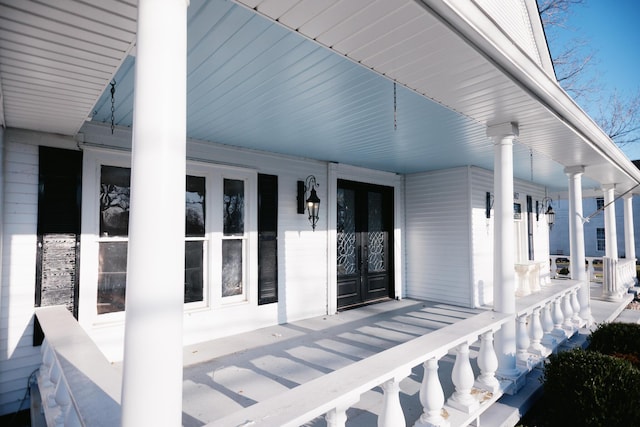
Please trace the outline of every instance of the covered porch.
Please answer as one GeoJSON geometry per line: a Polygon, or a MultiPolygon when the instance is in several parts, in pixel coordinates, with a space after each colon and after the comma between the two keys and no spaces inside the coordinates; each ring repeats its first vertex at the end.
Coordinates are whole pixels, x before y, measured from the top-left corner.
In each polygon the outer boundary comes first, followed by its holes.
{"type": "MultiPolygon", "coordinates": [[[[534,2],[471,2],[467,8],[448,0],[352,1],[219,0],[111,2],[112,10],[71,0],[54,7],[34,1],[0,1],[1,19],[7,40],[0,51],[3,107],[1,137],[3,168],[3,291],[3,369],[16,374],[1,390],[4,408],[15,407],[21,379],[40,364],[39,348],[32,346],[36,271],[41,273],[43,225],[60,226],[41,213],[43,148],[62,148],[64,158],[79,158],[69,193],[79,206],[70,242],[75,271],[67,297],[78,322],[59,308],[42,307],[36,313],[45,334],[39,378],[50,423],[135,426],[148,424],[293,425],[315,422],[342,425],[349,411],[366,422],[379,416],[381,425],[465,425],[486,413],[504,393],[519,394],[537,364],[594,319],[588,280],[581,268],[559,283],[548,275],[548,231],[543,202],[549,189],[567,189],[571,200],[580,200],[582,187],[604,186],[630,192],[640,181],[640,172],[556,83],[534,2]],[[336,315],[348,275],[357,285],[383,283],[381,296],[391,301],[336,315]],[[247,355],[246,365],[216,372],[199,364],[224,345],[247,355]],[[385,200],[384,208],[354,199],[353,206],[366,206],[358,221],[341,218],[350,186],[385,200]],[[239,333],[262,334],[264,324],[275,329],[257,340],[276,353],[250,358],[239,333]],[[345,322],[346,329],[314,327],[379,310],[390,310],[388,319],[364,318],[345,322]],[[309,198],[311,186],[321,201],[317,217],[298,203],[309,198]],[[265,385],[247,397],[245,378],[265,385]],[[385,211],[386,217],[379,221],[368,213],[385,211]],[[122,373],[109,362],[122,360],[122,373]],[[220,414],[253,403],[250,409],[220,414]],[[255,366],[270,359],[275,367],[255,366]]],[[[571,208],[571,264],[584,264],[584,247],[578,207],[571,208]]]]}
{"type": "MultiPolygon", "coordinates": [[[[470,309],[439,303],[406,299],[375,304],[343,312],[270,327],[184,347],[183,354],[184,366],[182,420],[183,426],[308,425],[348,426],[447,425],[513,425],[532,403],[540,386],[541,362],[551,352],[582,345],[590,330],[575,321],[576,283],[553,279],[543,290],[518,299],[517,313],[512,316],[496,313],[486,308],[470,309]],[[496,378],[497,361],[492,337],[507,321],[517,324],[518,368],[524,375],[518,384],[496,378]]],[[[42,349],[42,365],[38,378],[44,412],[50,425],[64,421],[64,425],[117,425],[120,421],[121,364],[109,364],[63,306],[38,309],[37,314],[47,338],[42,349]]],[[[625,309],[632,296],[617,302],[595,299],[590,302],[595,323],[614,321],[624,311],[626,321],[640,321],[640,312],[625,309]]]]}

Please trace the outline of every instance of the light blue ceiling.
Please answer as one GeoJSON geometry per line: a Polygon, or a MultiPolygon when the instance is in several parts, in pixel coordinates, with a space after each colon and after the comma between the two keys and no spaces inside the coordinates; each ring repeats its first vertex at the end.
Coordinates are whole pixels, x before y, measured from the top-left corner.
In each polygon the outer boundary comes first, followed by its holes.
{"type": "MultiPolygon", "coordinates": [[[[394,85],[392,81],[234,3],[222,0],[193,0],[189,8],[187,107],[187,133],[190,138],[291,155],[349,164],[399,173],[408,173],[467,165],[493,169],[493,152],[491,142],[485,135],[485,127],[402,86],[396,86],[396,110],[394,127],[394,85]]],[[[116,74],[115,125],[132,126],[135,57],[129,57],[116,74]]],[[[552,187],[565,187],[566,180],[561,167],[534,153],[534,161],[542,167],[535,174],[536,181],[552,187]]],[[[514,169],[517,178],[531,179],[531,159],[529,149],[517,144],[514,150],[514,169]]],[[[108,87],[95,106],[93,121],[111,123],[110,91],[108,87]]],[[[162,97],[163,87],[158,87],[157,96],[162,97]]]]}

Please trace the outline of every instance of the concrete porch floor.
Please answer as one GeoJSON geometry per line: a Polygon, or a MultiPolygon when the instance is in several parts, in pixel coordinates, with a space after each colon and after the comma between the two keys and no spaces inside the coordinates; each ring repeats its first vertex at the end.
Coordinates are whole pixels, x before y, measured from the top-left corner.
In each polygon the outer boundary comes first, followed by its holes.
{"type": "MultiPolygon", "coordinates": [[[[183,425],[187,427],[201,426],[291,388],[401,343],[482,312],[484,309],[470,309],[445,304],[405,299],[398,301],[392,300],[342,312],[333,316],[323,316],[282,325],[268,327],[247,333],[188,346],[184,350],[183,425]]],[[[378,388],[364,394],[359,402],[348,411],[348,426],[375,426],[382,399],[382,391],[378,388]]],[[[413,368],[411,375],[401,382],[401,398],[407,425],[412,425],[422,412],[418,397],[423,367],[413,368]]],[[[596,323],[613,320],[619,316],[628,302],[609,302],[596,299],[600,293],[598,285],[592,287],[592,310],[596,323]]],[[[483,418],[483,425],[510,425],[513,418],[517,422],[520,405],[507,399],[506,403],[494,405],[483,418]]],[[[454,391],[450,373],[456,357],[451,353],[441,359],[439,373],[446,397],[454,391]]],[[[476,356],[478,348],[472,346],[470,356],[477,376],[476,356]]],[[[313,426],[326,426],[324,419],[319,418],[307,424],[313,426]]],[[[529,381],[533,389],[539,381],[533,376],[529,381]]]]}

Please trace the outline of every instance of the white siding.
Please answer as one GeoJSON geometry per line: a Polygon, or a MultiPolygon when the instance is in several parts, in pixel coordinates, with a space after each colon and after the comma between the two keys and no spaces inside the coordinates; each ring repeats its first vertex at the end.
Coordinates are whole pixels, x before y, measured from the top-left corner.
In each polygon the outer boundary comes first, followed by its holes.
{"type": "Polygon", "coordinates": [[[476,0],[477,4],[490,16],[495,20],[498,25],[533,61],[542,67],[542,62],[533,33],[531,24],[531,20],[524,0],[496,1],[498,0],[476,0]]]}
{"type": "MultiPolygon", "coordinates": [[[[472,246],[473,250],[472,269],[474,289],[474,305],[479,306],[493,303],[493,236],[494,214],[492,209],[490,219],[486,219],[486,192],[493,194],[493,172],[472,166],[470,174],[472,208],[472,246]]],[[[536,200],[541,201],[544,197],[544,188],[526,181],[514,180],[514,192],[519,197],[513,201],[522,204],[522,219],[514,222],[514,228],[516,239],[516,253],[522,260],[526,260],[528,253],[526,199],[527,194],[532,197],[534,212],[536,200]]],[[[534,257],[536,261],[543,261],[548,259],[549,250],[548,227],[542,215],[539,221],[535,221],[535,211],[533,224],[534,246],[534,257]]]]}
{"type": "Polygon", "coordinates": [[[39,347],[34,348],[32,344],[35,279],[37,198],[38,172],[38,146],[19,143],[9,130],[5,134],[5,146],[3,170],[4,185],[3,228],[3,246],[0,312],[0,415],[17,410],[26,389],[28,376],[39,366],[39,347]]]}
{"type": "Polygon", "coordinates": [[[405,184],[406,204],[405,222],[406,226],[406,275],[406,295],[409,297],[466,306],[473,305],[470,268],[469,203],[469,169],[465,167],[418,174],[407,175],[405,184]]]}

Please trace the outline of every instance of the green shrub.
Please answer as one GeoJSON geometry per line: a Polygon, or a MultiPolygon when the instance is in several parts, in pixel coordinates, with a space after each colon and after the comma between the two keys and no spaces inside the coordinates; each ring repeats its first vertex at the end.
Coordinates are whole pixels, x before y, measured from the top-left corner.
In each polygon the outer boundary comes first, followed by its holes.
{"type": "Polygon", "coordinates": [[[631,361],[635,366],[640,368],[640,324],[618,323],[607,323],[600,324],[596,330],[592,332],[588,339],[589,345],[589,350],[596,351],[605,354],[620,357],[631,361]]]}
{"type": "Polygon", "coordinates": [[[544,402],[542,406],[545,410],[549,426],[582,426],[601,427],[638,425],[640,418],[640,407],[637,403],[640,398],[640,371],[632,366],[628,361],[592,351],[574,349],[556,355],[552,355],[545,367],[543,378],[544,386],[544,402]]]}

